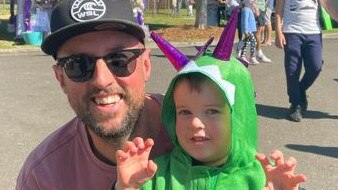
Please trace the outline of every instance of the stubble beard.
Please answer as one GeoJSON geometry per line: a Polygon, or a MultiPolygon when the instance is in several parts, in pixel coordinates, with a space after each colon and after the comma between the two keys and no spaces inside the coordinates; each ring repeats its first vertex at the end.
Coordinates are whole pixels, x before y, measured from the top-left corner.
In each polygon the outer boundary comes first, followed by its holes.
{"type": "MultiPolygon", "coordinates": [[[[105,119],[110,119],[118,116],[111,114],[101,115],[93,114],[89,108],[88,104],[83,105],[81,108],[77,109],[73,106],[72,106],[76,114],[86,127],[90,128],[94,133],[106,141],[119,142],[123,141],[126,138],[130,136],[137,122],[144,105],[144,101],[145,95],[142,96],[138,101],[132,98],[129,93],[125,93],[125,102],[128,108],[126,114],[122,120],[121,124],[119,126],[109,127],[103,125],[99,122],[105,119]]],[[[89,98],[88,100],[83,102],[90,102],[89,98]]],[[[73,104],[70,102],[71,106],[73,104]]]]}

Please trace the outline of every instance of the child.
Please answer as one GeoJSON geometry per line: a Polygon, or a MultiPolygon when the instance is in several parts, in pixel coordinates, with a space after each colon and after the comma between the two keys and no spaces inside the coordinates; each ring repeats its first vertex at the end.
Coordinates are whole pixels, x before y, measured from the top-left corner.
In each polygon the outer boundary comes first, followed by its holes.
{"type": "MultiPolygon", "coordinates": [[[[151,148],[154,143],[150,138],[144,141],[140,138],[136,138],[131,142],[126,143],[124,150],[120,150],[116,153],[118,176],[115,189],[139,189],[142,185],[142,189],[154,189],[158,190],[167,189],[224,189],[245,190],[249,189],[256,190],[262,190],[265,184],[270,185],[271,180],[276,184],[288,190],[298,186],[299,182],[305,181],[305,177],[301,175],[293,176],[294,163],[288,164],[277,162],[279,171],[269,166],[268,159],[261,155],[259,157],[268,175],[268,179],[266,183],[263,168],[255,158],[257,145],[257,116],[255,105],[253,84],[249,71],[237,59],[231,56],[231,52],[236,29],[236,19],[232,16],[220,39],[213,53],[206,51],[209,42],[203,47],[194,59],[190,60],[167,42],[152,32],[152,37],[164,53],[170,60],[178,71],[177,76],[173,79],[163,100],[162,119],[164,125],[170,135],[175,148],[169,153],[155,159],[156,164],[148,159],[151,148]]],[[[275,160],[279,160],[280,156],[275,156],[275,160]]]]}
{"type": "Polygon", "coordinates": [[[239,58],[245,62],[255,64],[253,65],[259,64],[259,62],[256,57],[255,55],[256,47],[257,43],[255,37],[255,32],[257,31],[255,17],[254,13],[252,9],[254,0],[244,0],[243,2],[243,6],[241,12],[241,29],[244,34],[244,38],[243,40],[244,44],[240,52],[240,56],[239,58]],[[246,57],[245,58],[246,50],[249,45],[250,47],[250,62],[246,57]]]}

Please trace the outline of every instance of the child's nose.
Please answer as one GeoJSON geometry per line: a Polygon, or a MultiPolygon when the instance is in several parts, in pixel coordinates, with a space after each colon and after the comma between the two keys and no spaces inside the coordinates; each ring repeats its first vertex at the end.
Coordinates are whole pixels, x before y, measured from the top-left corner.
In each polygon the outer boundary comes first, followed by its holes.
{"type": "Polygon", "coordinates": [[[204,129],[205,126],[202,120],[200,120],[202,119],[198,117],[194,117],[192,120],[192,125],[194,129],[204,129]]]}

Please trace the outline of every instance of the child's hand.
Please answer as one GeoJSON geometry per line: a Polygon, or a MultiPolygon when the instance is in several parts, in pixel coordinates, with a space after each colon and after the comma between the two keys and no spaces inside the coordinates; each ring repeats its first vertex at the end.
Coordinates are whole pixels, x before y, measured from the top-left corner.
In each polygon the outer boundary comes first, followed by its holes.
{"type": "Polygon", "coordinates": [[[148,160],[151,149],[155,142],[151,139],[147,139],[145,142],[141,137],[137,137],[131,141],[127,141],[125,145],[123,150],[119,150],[116,152],[117,172],[117,181],[115,187],[115,189],[119,190],[124,189],[139,189],[142,185],[153,177],[157,169],[157,165],[151,160],[148,160]]]}
{"type": "Polygon", "coordinates": [[[256,157],[260,162],[265,172],[266,176],[266,185],[264,189],[265,190],[298,190],[298,188],[299,184],[306,181],[307,180],[306,176],[302,175],[303,174],[295,175],[294,173],[296,165],[296,161],[297,162],[295,158],[291,157],[287,160],[284,161],[284,158],[282,152],[276,150],[268,157],[262,154],[257,154],[256,157]],[[275,163],[271,165],[270,162],[275,163]]]}

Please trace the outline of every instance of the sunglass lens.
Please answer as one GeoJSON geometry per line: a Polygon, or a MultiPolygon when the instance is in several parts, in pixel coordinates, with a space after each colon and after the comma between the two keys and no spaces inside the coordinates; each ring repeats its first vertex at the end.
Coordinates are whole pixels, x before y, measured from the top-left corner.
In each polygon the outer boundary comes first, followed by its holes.
{"type": "Polygon", "coordinates": [[[130,51],[125,51],[123,52],[119,52],[111,54],[105,57],[105,60],[109,68],[114,75],[118,77],[125,77],[130,75],[135,71],[136,65],[136,61],[137,55],[130,51]]]}
{"type": "Polygon", "coordinates": [[[94,70],[95,64],[95,60],[92,60],[89,56],[83,55],[79,55],[70,59],[73,59],[68,61],[67,62],[64,67],[66,73],[68,77],[74,81],[78,82],[82,82],[87,80],[91,78],[94,70]]]}

